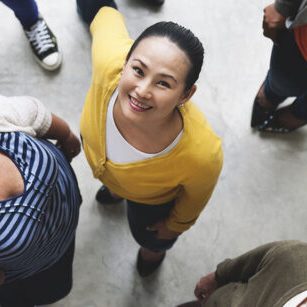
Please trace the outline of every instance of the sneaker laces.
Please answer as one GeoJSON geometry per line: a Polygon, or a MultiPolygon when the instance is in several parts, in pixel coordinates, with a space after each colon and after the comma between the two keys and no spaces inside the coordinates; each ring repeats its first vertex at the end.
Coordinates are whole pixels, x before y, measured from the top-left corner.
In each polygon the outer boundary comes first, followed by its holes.
{"type": "Polygon", "coordinates": [[[49,34],[47,26],[44,20],[40,20],[34,25],[33,25],[30,31],[25,31],[30,42],[39,54],[40,54],[46,51],[51,48],[55,47],[55,45],[50,34],[49,34]]]}

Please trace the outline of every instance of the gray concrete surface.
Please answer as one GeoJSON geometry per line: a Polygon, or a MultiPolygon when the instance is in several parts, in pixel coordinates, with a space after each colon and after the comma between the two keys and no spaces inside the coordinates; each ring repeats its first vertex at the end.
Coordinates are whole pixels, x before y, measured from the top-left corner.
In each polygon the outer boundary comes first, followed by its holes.
{"type": "MultiPolygon", "coordinates": [[[[225,158],[224,168],[214,194],[205,210],[193,228],[182,236],[168,255],[160,271],[150,278],[141,279],[135,269],[135,260],[138,247],[129,233],[124,204],[105,209],[98,207],[94,199],[95,192],[100,185],[92,176],[83,154],[73,161],[84,199],[78,232],[74,268],[74,286],[70,295],[53,306],[90,307],[161,307],[172,306],[193,298],[194,285],[201,275],[213,270],[219,261],[241,253],[260,244],[275,240],[288,239],[306,239],[307,227],[306,193],[307,147],[307,129],[283,136],[270,135],[265,136],[252,132],[249,126],[252,100],[265,75],[268,65],[271,45],[270,41],[262,37],[262,8],[270,2],[262,0],[232,0],[226,1],[204,0],[168,0],[160,10],[155,10],[136,0],[117,0],[118,5],[125,16],[130,33],[134,38],[146,27],[159,20],[173,20],[190,28],[202,39],[206,50],[205,63],[194,100],[203,110],[216,131],[223,139],[225,158]]],[[[21,28],[11,12],[0,2],[0,93],[6,95],[31,95],[39,98],[54,112],[66,119],[71,125],[74,131],[78,132],[79,116],[91,77],[90,38],[88,31],[77,15],[74,1],[38,0],[40,10],[57,37],[64,56],[64,60],[61,70],[56,73],[45,72],[35,63],[21,28]]]]}

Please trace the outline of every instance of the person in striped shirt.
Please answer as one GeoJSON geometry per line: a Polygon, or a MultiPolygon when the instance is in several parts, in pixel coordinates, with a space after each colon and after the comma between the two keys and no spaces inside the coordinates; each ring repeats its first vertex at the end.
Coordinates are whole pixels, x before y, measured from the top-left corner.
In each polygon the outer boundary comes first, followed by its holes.
{"type": "Polygon", "coordinates": [[[81,197],[75,175],[69,161],[80,152],[80,143],[78,139],[71,131],[66,122],[48,111],[40,101],[31,97],[10,97],[0,96],[0,306],[5,307],[31,307],[38,305],[54,303],[68,294],[72,286],[72,266],[74,251],[75,232],[77,227],[81,197]],[[46,139],[58,140],[56,146],[46,139]]]}

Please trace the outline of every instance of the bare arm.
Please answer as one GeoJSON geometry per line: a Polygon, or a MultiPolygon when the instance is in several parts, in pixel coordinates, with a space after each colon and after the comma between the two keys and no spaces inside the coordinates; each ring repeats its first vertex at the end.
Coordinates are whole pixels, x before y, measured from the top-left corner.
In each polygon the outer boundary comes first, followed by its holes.
{"type": "Polygon", "coordinates": [[[37,99],[29,96],[7,97],[0,95],[0,132],[7,132],[18,131],[26,133],[34,137],[38,137],[57,140],[57,146],[62,150],[69,160],[76,156],[80,151],[80,142],[76,136],[71,131],[67,123],[59,117],[53,114],[37,99]]]}
{"type": "Polygon", "coordinates": [[[72,159],[79,154],[81,149],[81,145],[79,140],[75,134],[71,131],[67,123],[62,119],[56,115],[52,114],[52,118],[51,125],[48,131],[43,136],[44,138],[57,140],[57,145],[63,152],[70,161],[72,159]]]}
{"type": "Polygon", "coordinates": [[[263,25],[263,35],[273,40],[274,43],[278,42],[278,36],[285,28],[285,22],[287,17],[294,17],[297,13],[300,6],[303,0],[275,0],[275,2],[269,5],[264,8],[263,25]]]}
{"type": "Polygon", "coordinates": [[[270,5],[264,8],[263,23],[263,35],[269,38],[274,42],[276,42],[278,38],[278,35],[282,29],[285,29],[285,23],[286,17],[280,14],[277,10],[274,4],[270,4],[270,5]]]}

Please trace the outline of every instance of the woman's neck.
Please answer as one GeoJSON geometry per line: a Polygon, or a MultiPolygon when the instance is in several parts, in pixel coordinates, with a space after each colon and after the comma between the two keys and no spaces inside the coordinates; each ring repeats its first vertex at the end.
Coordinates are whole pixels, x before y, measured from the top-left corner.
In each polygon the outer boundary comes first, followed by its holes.
{"type": "Polygon", "coordinates": [[[180,112],[176,109],[169,116],[158,121],[153,122],[149,121],[142,121],[136,122],[126,118],[122,112],[118,104],[115,103],[113,114],[115,123],[118,129],[127,142],[139,150],[148,153],[156,153],[161,151],[171,144],[178,135],[183,128],[183,121],[180,112]]]}

